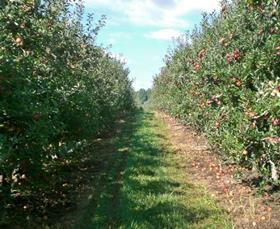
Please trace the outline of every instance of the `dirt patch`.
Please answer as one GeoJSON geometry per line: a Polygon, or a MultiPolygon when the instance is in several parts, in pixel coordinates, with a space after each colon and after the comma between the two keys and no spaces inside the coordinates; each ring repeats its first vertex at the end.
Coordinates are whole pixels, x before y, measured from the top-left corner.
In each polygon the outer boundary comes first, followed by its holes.
{"type": "Polygon", "coordinates": [[[267,194],[263,196],[256,195],[257,190],[242,181],[235,178],[237,173],[241,172],[251,172],[232,164],[226,164],[218,155],[214,153],[207,141],[206,137],[199,134],[190,127],[182,125],[174,119],[167,115],[162,113],[156,113],[156,116],[162,120],[166,124],[168,137],[170,141],[176,150],[177,151],[184,154],[186,166],[191,179],[200,184],[206,186],[209,192],[232,217],[237,228],[264,228],[275,229],[280,228],[280,198],[275,195],[271,196],[267,194]]]}

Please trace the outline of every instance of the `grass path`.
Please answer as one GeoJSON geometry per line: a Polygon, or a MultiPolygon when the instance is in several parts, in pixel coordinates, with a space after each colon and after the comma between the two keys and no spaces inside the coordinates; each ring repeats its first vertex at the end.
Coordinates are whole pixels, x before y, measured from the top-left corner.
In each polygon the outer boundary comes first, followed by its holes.
{"type": "Polygon", "coordinates": [[[176,152],[169,143],[166,137],[166,130],[164,124],[156,118],[153,113],[139,112],[125,122],[122,129],[110,142],[110,145],[103,149],[103,153],[107,155],[108,163],[100,175],[99,181],[95,183],[96,187],[90,197],[89,203],[84,211],[80,212],[75,224],[74,228],[167,228],[232,228],[229,218],[217,205],[206,192],[203,187],[199,187],[189,181],[185,166],[184,166],[181,154],[176,152]]]}

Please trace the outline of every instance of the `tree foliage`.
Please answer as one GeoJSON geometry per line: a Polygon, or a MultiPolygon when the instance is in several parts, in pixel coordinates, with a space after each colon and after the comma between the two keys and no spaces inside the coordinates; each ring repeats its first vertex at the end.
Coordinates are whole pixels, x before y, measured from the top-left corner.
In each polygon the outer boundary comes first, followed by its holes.
{"type": "Polygon", "coordinates": [[[135,97],[136,97],[135,99],[137,104],[140,106],[144,105],[150,98],[151,94],[151,89],[148,89],[146,90],[142,88],[141,89],[135,92],[135,97]]]}
{"type": "Polygon", "coordinates": [[[202,131],[208,134],[210,140],[222,153],[227,160],[232,161],[247,167],[256,169],[264,181],[279,185],[280,161],[280,67],[280,28],[279,1],[272,0],[262,1],[253,1],[237,0],[229,4],[223,1],[220,14],[215,13],[208,15],[204,15],[202,24],[184,38],[185,42],[181,42],[166,58],[166,65],[155,79],[153,89],[153,103],[156,108],[166,112],[188,124],[193,125],[202,131]]]}
{"type": "Polygon", "coordinates": [[[105,18],[101,18],[95,25],[92,14],[88,16],[87,24],[83,26],[84,14],[84,9],[80,1],[62,0],[53,0],[35,1],[31,0],[13,1],[1,1],[0,13],[0,144],[0,192],[1,208],[14,203],[17,198],[27,193],[34,195],[44,190],[37,182],[42,180],[46,181],[44,185],[48,185],[47,178],[55,169],[56,162],[67,163],[82,154],[84,147],[89,144],[90,140],[98,135],[112,124],[119,115],[132,109],[133,105],[131,82],[128,78],[128,72],[123,63],[114,58],[103,48],[96,45],[95,40],[99,30],[105,23],[105,18]]]}

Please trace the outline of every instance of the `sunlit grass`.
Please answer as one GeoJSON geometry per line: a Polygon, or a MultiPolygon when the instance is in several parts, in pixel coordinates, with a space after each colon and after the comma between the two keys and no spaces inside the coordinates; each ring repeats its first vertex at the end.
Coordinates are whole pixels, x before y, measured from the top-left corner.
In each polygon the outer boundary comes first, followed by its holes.
{"type": "Polygon", "coordinates": [[[232,228],[231,220],[217,205],[213,199],[208,195],[205,189],[188,182],[187,176],[187,172],[182,164],[182,156],[170,147],[166,138],[164,125],[158,120],[157,121],[152,113],[138,113],[134,118],[134,122],[128,122],[125,127],[123,132],[116,143],[119,149],[115,154],[126,154],[125,160],[125,164],[121,160],[119,165],[112,168],[108,175],[107,180],[103,190],[97,202],[96,208],[90,217],[91,226],[84,226],[88,228],[232,228]]]}

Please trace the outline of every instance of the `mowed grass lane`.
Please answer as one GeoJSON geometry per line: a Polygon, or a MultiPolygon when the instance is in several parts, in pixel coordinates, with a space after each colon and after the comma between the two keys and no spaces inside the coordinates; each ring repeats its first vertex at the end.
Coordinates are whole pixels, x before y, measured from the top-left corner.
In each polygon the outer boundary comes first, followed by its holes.
{"type": "Polygon", "coordinates": [[[103,176],[102,181],[97,184],[96,192],[91,194],[94,197],[82,217],[80,217],[75,227],[86,228],[188,228],[232,228],[232,222],[224,211],[220,209],[212,198],[207,194],[206,189],[195,184],[188,182],[188,175],[182,159],[183,155],[173,150],[165,136],[166,134],[165,126],[160,120],[156,119],[153,113],[143,112],[138,112],[126,120],[122,129],[111,141],[111,146],[107,147],[108,151],[100,152],[110,155],[110,163],[108,163],[107,170],[103,172],[103,176]]]}

